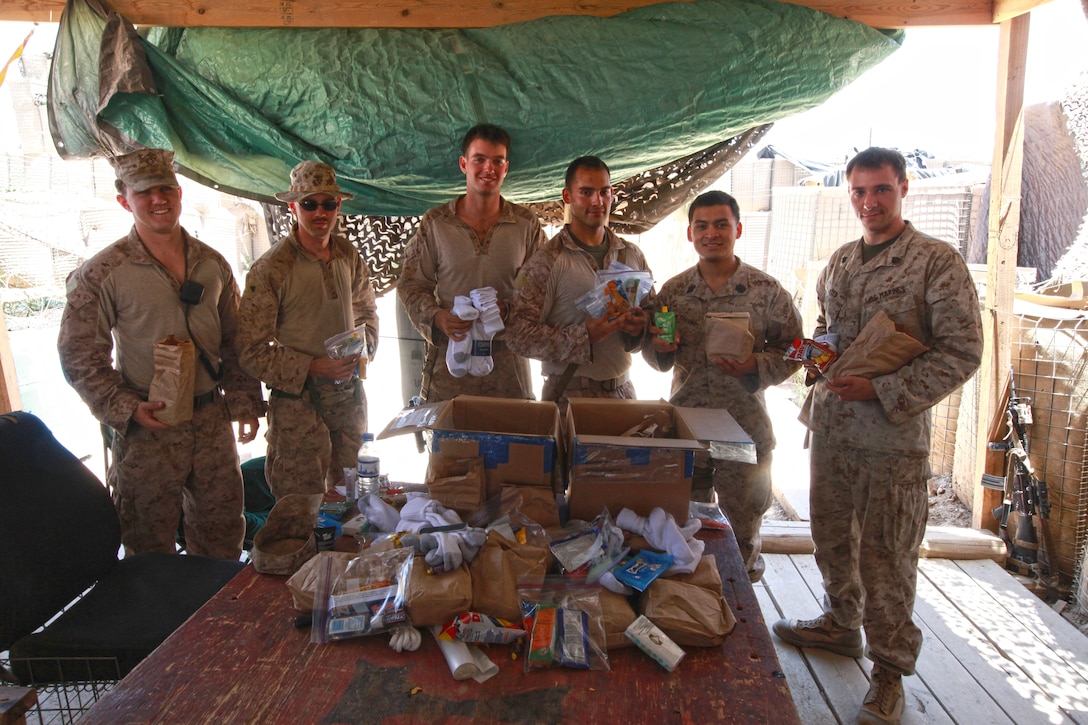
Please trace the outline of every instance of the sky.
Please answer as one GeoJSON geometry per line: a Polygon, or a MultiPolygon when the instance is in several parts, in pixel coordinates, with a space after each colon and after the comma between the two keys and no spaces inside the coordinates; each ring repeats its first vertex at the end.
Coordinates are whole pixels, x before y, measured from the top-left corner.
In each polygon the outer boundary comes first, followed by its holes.
{"type": "MultiPolygon", "coordinates": [[[[999,32],[996,26],[975,27],[908,28],[902,48],[816,109],[779,121],[765,140],[791,156],[818,161],[838,161],[851,154],[852,149],[876,145],[893,146],[905,151],[920,149],[937,158],[988,164],[992,160],[999,32]]],[[[1079,0],[1055,0],[1032,11],[1025,88],[1025,105],[1059,99],[1078,75],[1088,71],[1088,24],[1079,0]]],[[[0,22],[0,64],[5,62],[33,26],[28,23],[0,22]]],[[[8,150],[16,140],[10,129],[10,101],[0,87],[0,150],[8,150]]],[[[45,24],[37,28],[28,50],[39,52],[52,50],[57,25],[45,24]]]]}

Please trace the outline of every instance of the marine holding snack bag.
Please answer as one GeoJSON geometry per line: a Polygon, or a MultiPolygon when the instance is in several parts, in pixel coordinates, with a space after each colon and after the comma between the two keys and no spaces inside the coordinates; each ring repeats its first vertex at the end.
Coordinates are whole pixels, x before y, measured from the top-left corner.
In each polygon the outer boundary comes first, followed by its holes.
{"type": "Polygon", "coordinates": [[[651,338],[643,348],[644,358],[657,370],[674,372],[670,402],[678,406],[726,408],[757,444],[756,464],[711,460],[707,453],[697,459],[692,498],[705,501],[714,490],[732,524],[751,580],[756,582],[763,574],[759,530],[761,520],[771,501],[771,457],[775,441],[762,390],[785,380],[801,366],[797,361],[783,359],[788,346],[801,335],[802,321],[789,295],[773,277],[745,263],[734,254],[735,243],[743,231],[738,203],[730,195],[715,190],[698,196],[689,207],[688,237],[699,257],[697,264],[664,283],[656,302],[675,313],[675,343],[661,339],[662,329],[651,327],[651,338]],[[712,354],[715,349],[727,354],[712,354]]]}

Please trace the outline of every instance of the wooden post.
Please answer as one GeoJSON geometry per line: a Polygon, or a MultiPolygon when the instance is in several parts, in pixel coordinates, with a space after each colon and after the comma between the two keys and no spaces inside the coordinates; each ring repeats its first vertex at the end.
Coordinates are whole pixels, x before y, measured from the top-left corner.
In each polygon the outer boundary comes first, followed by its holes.
{"type": "Polygon", "coordinates": [[[1004,474],[1004,457],[988,455],[987,445],[995,415],[1004,415],[997,407],[1002,396],[1011,360],[1012,313],[1018,245],[1023,143],[1023,97],[1030,14],[1023,14],[1001,23],[998,74],[998,88],[994,154],[992,166],[988,230],[987,283],[983,313],[984,337],[984,352],[979,374],[978,422],[976,436],[976,454],[973,480],[972,527],[996,529],[990,511],[1001,502],[1001,493],[981,486],[983,471],[1000,475],[1004,474]],[[987,470],[987,460],[991,468],[999,464],[999,470],[987,470]]]}
{"type": "Polygon", "coordinates": [[[0,414],[22,409],[17,378],[7,330],[6,321],[2,306],[0,306],[0,414]]]}

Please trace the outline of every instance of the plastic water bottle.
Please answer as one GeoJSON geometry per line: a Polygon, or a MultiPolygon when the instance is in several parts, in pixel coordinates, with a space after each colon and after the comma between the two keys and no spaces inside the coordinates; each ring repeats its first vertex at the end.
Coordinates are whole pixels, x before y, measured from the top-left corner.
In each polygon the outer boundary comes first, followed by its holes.
{"type": "Polygon", "coordinates": [[[358,465],[357,471],[359,478],[377,478],[380,472],[380,461],[375,448],[374,435],[368,432],[363,434],[362,443],[358,451],[357,459],[358,465]]]}

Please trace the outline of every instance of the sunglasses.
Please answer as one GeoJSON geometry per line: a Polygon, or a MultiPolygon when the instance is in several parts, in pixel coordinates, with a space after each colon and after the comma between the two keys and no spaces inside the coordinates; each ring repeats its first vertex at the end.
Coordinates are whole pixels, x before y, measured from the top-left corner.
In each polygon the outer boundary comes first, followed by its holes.
{"type": "Polygon", "coordinates": [[[328,212],[332,212],[338,210],[339,202],[336,200],[326,200],[321,202],[311,199],[305,199],[297,203],[300,208],[308,212],[316,211],[319,206],[324,210],[328,212]]]}

